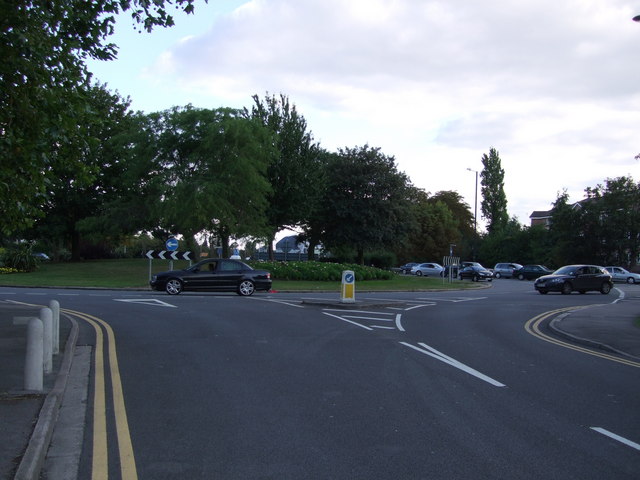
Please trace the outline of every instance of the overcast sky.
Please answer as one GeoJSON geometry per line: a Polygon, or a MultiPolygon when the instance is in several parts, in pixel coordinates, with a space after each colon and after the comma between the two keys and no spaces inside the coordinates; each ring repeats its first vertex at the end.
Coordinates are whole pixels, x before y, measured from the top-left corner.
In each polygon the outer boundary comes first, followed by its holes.
{"type": "MultiPolygon", "coordinates": [[[[482,171],[481,155],[497,148],[503,165],[509,215],[528,225],[531,211],[550,209],[558,194],[566,189],[572,202],[583,198],[584,189],[624,175],[640,180],[640,163],[633,157],[640,152],[640,24],[631,20],[640,13],[640,1],[612,0],[446,0],[209,0],[208,4],[196,0],[195,16],[176,15],[176,27],[141,34],[134,31],[129,15],[123,16],[112,39],[120,48],[118,60],[89,64],[97,79],[132,100],[132,108],[149,113],[189,104],[204,108],[252,106],[251,95],[286,94],[305,118],[315,140],[328,151],[368,144],[393,157],[415,186],[433,194],[444,189],[458,191],[474,211],[475,173],[466,169],[482,171]]],[[[477,194],[479,223],[481,195],[477,194]]]]}

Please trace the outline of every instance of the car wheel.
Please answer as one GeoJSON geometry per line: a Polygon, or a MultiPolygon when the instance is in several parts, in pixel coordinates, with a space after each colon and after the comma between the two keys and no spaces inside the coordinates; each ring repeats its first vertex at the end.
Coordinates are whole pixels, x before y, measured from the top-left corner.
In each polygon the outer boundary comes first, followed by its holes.
{"type": "Polygon", "coordinates": [[[495,273],[495,278],[497,279],[501,278],[501,274],[498,272],[495,273]]]}
{"type": "Polygon", "coordinates": [[[479,277],[476,275],[475,274],[472,278],[473,283],[474,282],[478,282],[479,281],[479,277]]]}
{"type": "Polygon", "coordinates": [[[238,294],[242,296],[249,296],[253,294],[255,290],[255,287],[252,281],[248,280],[243,280],[239,285],[238,290],[238,294]]]}
{"type": "Polygon", "coordinates": [[[417,276],[421,276],[423,275],[422,271],[418,270],[417,269],[416,274],[417,276]]]}
{"type": "Polygon", "coordinates": [[[609,294],[609,293],[611,289],[611,285],[608,283],[606,282],[602,284],[600,291],[603,294],[609,294]]]}
{"type": "Polygon", "coordinates": [[[167,294],[172,295],[176,295],[181,293],[183,289],[183,286],[181,281],[177,279],[172,279],[168,280],[165,286],[165,290],[167,294]]]}
{"type": "Polygon", "coordinates": [[[580,290],[579,292],[580,294],[584,294],[587,292],[584,290],[580,290]]]}
{"type": "Polygon", "coordinates": [[[525,279],[524,275],[522,273],[518,275],[518,279],[522,281],[523,280],[525,279]]]}
{"type": "Polygon", "coordinates": [[[635,282],[634,278],[631,277],[627,279],[627,283],[630,284],[635,284],[635,282]]]}
{"type": "Polygon", "coordinates": [[[544,295],[548,293],[546,290],[539,290],[539,293],[544,295]]]}
{"type": "Polygon", "coordinates": [[[572,287],[570,283],[568,282],[567,282],[562,285],[561,293],[564,295],[566,295],[571,294],[572,290],[572,287]]]}

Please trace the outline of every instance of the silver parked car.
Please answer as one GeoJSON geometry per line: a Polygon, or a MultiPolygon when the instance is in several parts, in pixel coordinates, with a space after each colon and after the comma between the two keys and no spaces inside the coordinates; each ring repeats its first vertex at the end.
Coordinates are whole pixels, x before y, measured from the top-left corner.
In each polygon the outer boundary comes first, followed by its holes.
{"type": "Polygon", "coordinates": [[[613,282],[625,282],[631,284],[640,283],[640,275],[635,273],[630,272],[625,269],[621,267],[615,266],[607,266],[603,267],[611,274],[613,282]]]}
{"type": "Polygon", "coordinates": [[[418,276],[440,276],[443,271],[444,271],[444,267],[436,263],[422,263],[418,265],[411,268],[411,273],[418,276]]]}
{"type": "Polygon", "coordinates": [[[522,265],[515,263],[497,263],[493,269],[494,277],[498,279],[503,277],[506,278],[514,278],[514,272],[522,267],[522,265]]]}

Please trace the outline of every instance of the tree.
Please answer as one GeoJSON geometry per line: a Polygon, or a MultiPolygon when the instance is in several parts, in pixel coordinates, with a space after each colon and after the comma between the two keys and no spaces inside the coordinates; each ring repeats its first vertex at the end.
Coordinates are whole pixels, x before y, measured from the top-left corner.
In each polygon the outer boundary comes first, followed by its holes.
{"type": "Polygon", "coordinates": [[[473,255],[475,248],[479,241],[478,235],[475,229],[474,217],[470,207],[459,193],[454,191],[439,191],[430,198],[430,202],[443,202],[451,212],[457,224],[458,233],[455,238],[457,256],[468,258],[473,255]]]}
{"type": "Polygon", "coordinates": [[[506,226],[509,220],[507,209],[507,201],[504,189],[504,171],[501,166],[501,162],[498,151],[492,147],[489,152],[489,155],[483,153],[482,162],[484,167],[481,173],[481,191],[483,198],[481,205],[482,214],[488,221],[487,229],[489,234],[506,226]]]}
{"type": "Polygon", "coordinates": [[[269,208],[267,209],[268,241],[269,257],[273,260],[273,243],[276,233],[284,228],[294,228],[303,223],[310,213],[313,204],[309,200],[317,186],[317,181],[320,167],[318,161],[319,149],[307,127],[306,120],[297,111],[295,106],[290,103],[287,96],[267,96],[261,101],[258,96],[253,95],[254,105],[251,111],[244,109],[244,116],[260,121],[271,133],[273,145],[277,152],[268,167],[267,176],[271,185],[271,192],[268,198],[269,208]]]}
{"type": "Polygon", "coordinates": [[[403,262],[419,259],[430,261],[440,262],[442,257],[449,254],[450,243],[457,244],[461,238],[458,220],[445,202],[440,198],[429,197],[429,194],[419,189],[415,189],[415,193],[412,199],[409,229],[406,242],[398,247],[397,251],[403,262]]]}
{"type": "MultiPolygon", "coordinates": [[[[0,209],[3,213],[2,233],[6,234],[32,224],[34,219],[43,216],[40,207],[44,200],[49,182],[57,177],[56,166],[52,157],[77,133],[77,119],[81,118],[87,105],[86,91],[90,77],[84,62],[87,57],[108,60],[115,58],[117,47],[105,40],[113,33],[116,13],[131,10],[133,21],[149,32],[156,26],[172,26],[173,20],[166,10],[164,5],[174,3],[188,13],[192,13],[194,0],[106,0],[99,2],[89,2],[85,0],[0,0],[0,151],[0,209]]],[[[64,168],[69,171],[73,170],[84,181],[92,173],[80,162],[66,164],[64,168]]]]}
{"type": "Polygon", "coordinates": [[[338,156],[332,159],[328,169],[327,190],[328,194],[324,201],[325,219],[323,241],[328,248],[353,248],[357,253],[357,262],[363,265],[365,249],[369,251],[389,247],[404,240],[411,217],[410,196],[410,183],[407,176],[397,170],[394,158],[382,154],[379,148],[372,148],[367,145],[363,147],[340,149],[338,156]]]}
{"type": "MultiPolygon", "coordinates": [[[[68,130],[67,141],[59,146],[50,156],[51,164],[56,175],[49,180],[43,202],[39,206],[44,215],[36,222],[35,235],[52,242],[52,253],[62,247],[69,249],[73,260],[80,260],[81,221],[99,216],[103,206],[118,190],[121,184],[120,176],[127,163],[126,152],[123,146],[115,144],[113,139],[130,128],[128,108],[129,102],[110,92],[104,86],[96,85],[85,91],[86,108],[76,120],[76,130],[68,130]],[[87,175],[78,175],[74,165],[82,164],[87,175]]],[[[85,233],[91,232],[90,227],[85,233]]]]}
{"type": "Polygon", "coordinates": [[[557,266],[569,263],[578,263],[582,261],[584,240],[582,231],[583,221],[582,208],[568,203],[568,194],[564,190],[557,198],[553,205],[551,212],[551,221],[549,229],[550,239],[553,246],[551,263],[557,266]]]}
{"type": "Polygon", "coordinates": [[[167,230],[191,237],[202,230],[215,232],[222,245],[224,256],[228,255],[229,240],[232,236],[259,235],[265,232],[265,214],[270,187],[266,176],[267,168],[275,154],[267,130],[257,121],[244,117],[240,111],[229,109],[207,110],[188,106],[184,108],[175,108],[153,115],[156,138],[156,148],[153,154],[156,161],[157,180],[162,185],[156,211],[161,223],[167,230]]]}
{"type": "Polygon", "coordinates": [[[640,228],[640,187],[629,177],[621,177],[613,179],[606,179],[604,185],[598,185],[593,189],[587,189],[587,193],[598,205],[597,214],[601,220],[602,224],[597,245],[602,249],[601,257],[604,264],[621,264],[632,267],[636,265],[639,252],[640,228]]]}

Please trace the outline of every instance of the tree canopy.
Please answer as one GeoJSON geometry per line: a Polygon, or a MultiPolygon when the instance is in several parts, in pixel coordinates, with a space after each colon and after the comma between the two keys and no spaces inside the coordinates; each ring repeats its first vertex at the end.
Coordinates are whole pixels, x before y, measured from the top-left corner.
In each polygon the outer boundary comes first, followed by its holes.
{"type": "Polygon", "coordinates": [[[484,167],[481,173],[481,191],[483,199],[481,203],[481,208],[483,216],[488,220],[487,229],[489,233],[499,230],[506,227],[509,217],[507,211],[507,199],[504,190],[504,171],[501,165],[501,160],[498,151],[492,147],[489,152],[489,155],[483,153],[482,162],[484,167]]]}
{"type": "Polygon", "coordinates": [[[122,11],[130,11],[134,23],[148,31],[157,26],[172,26],[173,19],[164,6],[174,4],[188,13],[192,12],[194,0],[104,0],[96,3],[83,0],[0,0],[0,151],[0,209],[3,213],[2,232],[7,234],[30,225],[44,213],[39,207],[47,194],[48,184],[56,175],[57,162],[64,162],[67,170],[74,170],[79,178],[91,176],[92,172],[76,158],[67,159],[57,154],[69,142],[77,143],[86,139],[77,136],[79,119],[88,107],[90,75],[85,66],[86,58],[109,60],[115,57],[118,48],[107,40],[114,30],[115,15],[122,11]]]}

